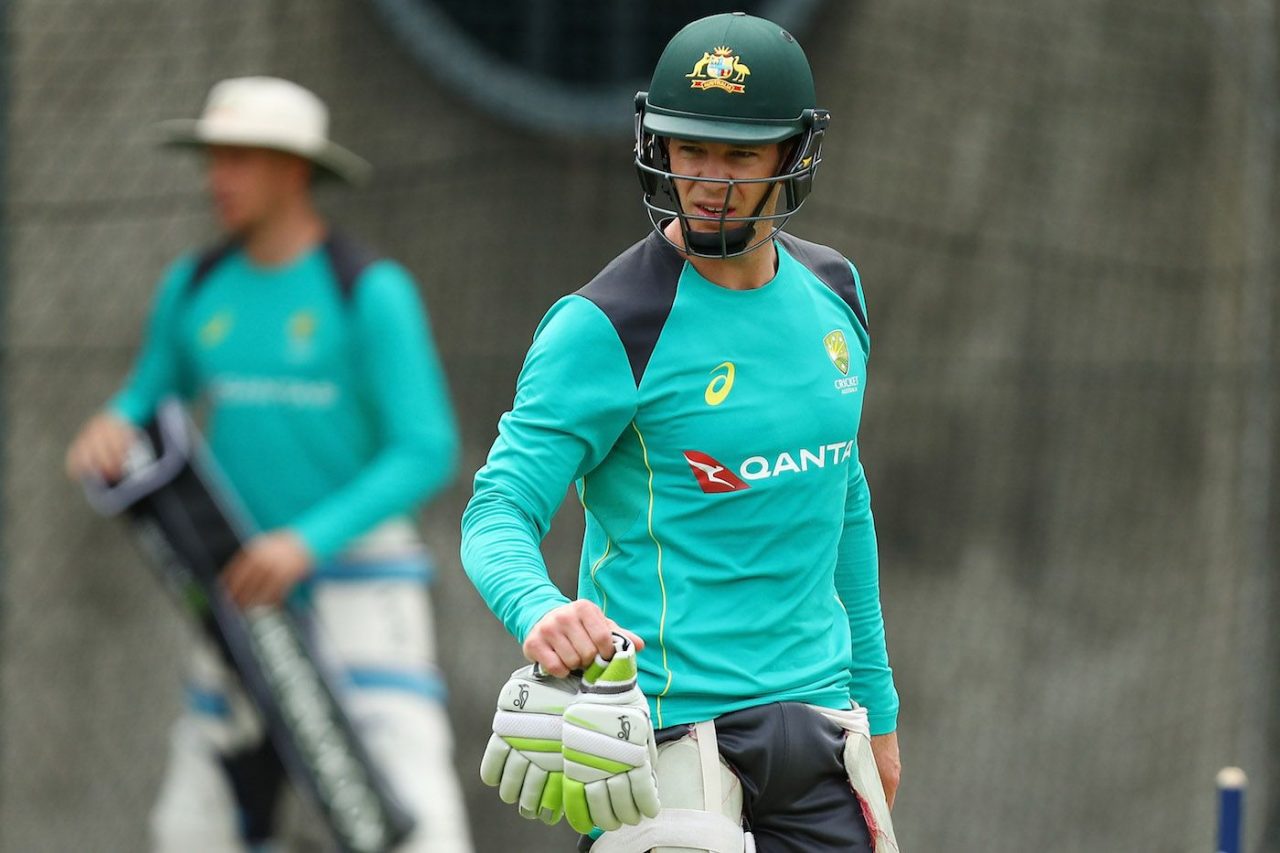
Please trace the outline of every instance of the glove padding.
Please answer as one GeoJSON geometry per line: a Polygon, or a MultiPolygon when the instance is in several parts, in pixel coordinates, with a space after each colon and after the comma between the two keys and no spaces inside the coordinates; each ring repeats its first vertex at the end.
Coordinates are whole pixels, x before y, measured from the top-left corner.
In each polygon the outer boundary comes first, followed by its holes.
{"type": "Polygon", "coordinates": [[[534,664],[515,671],[500,692],[492,727],[493,733],[486,747],[480,766],[481,779],[487,785],[497,788],[503,802],[517,804],[520,815],[528,819],[538,819],[549,825],[558,824],[563,812],[562,790],[563,770],[561,735],[563,713],[577,695],[581,679],[576,676],[562,679],[545,674],[534,664]]]}
{"type": "Polygon", "coordinates": [[[608,831],[639,823],[643,817],[656,817],[660,808],[655,771],[657,754],[647,701],[637,686],[636,652],[629,641],[615,634],[613,659],[606,661],[599,657],[584,675],[577,699],[565,710],[563,732],[564,777],[563,788],[564,813],[573,829],[586,834],[596,827],[608,831]]]}

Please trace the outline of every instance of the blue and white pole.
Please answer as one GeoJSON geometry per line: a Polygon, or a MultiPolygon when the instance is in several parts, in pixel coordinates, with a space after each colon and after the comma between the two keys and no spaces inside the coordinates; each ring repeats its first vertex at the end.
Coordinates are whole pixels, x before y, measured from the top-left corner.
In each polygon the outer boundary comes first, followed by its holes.
{"type": "Polygon", "coordinates": [[[1247,781],[1244,771],[1236,767],[1227,767],[1219,771],[1217,779],[1219,815],[1217,853],[1243,853],[1243,842],[1244,798],[1247,781]]]}

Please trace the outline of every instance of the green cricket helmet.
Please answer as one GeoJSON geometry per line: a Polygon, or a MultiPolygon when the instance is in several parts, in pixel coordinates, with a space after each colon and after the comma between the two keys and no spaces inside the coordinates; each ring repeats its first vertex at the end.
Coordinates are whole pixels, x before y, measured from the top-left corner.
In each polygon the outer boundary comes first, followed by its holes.
{"type": "Polygon", "coordinates": [[[662,227],[673,218],[679,221],[687,254],[718,259],[744,254],[771,240],[808,196],[820,158],[822,140],[830,114],[816,107],[812,73],[802,48],[787,31],[767,20],[737,12],[703,18],[687,25],[671,39],[657,63],[649,91],[636,94],[635,163],[644,192],[644,203],[655,230],[669,242],[662,227]],[[666,141],[672,138],[746,145],[784,144],[784,162],[777,176],[758,179],[706,178],[673,174],[666,141]],[[726,199],[719,216],[685,213],[674,183],[675,178],[723,185],[726,199]],[[762,182],[771,186],[750,216],[727,216],[729,199],[736,185],[762,182]],[[719,224],[716,232],[691,231],[690,221],[711,221],[719,224]],[[762,214],[777,185],[782,189],[773,213],[762,214]],[[768,224],[764,237],[756,233],[760,221],[768,224]]]}

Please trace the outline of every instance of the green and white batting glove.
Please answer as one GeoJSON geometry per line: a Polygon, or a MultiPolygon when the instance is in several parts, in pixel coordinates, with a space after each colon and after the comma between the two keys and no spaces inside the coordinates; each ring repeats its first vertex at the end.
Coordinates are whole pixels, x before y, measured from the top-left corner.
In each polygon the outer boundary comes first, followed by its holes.
{"type": "Polygon", "coordinates": [[[614,634],[615,653],[609,662],[599,657],[585,672],[577,698],[565,711],[563,733],[564,776],[563,791],[565,816],[574,829],[586,834],[596,827],[610,832],[625,824],[636,825],[645,817],[655,817],[660,809],[655,771],[657,755],[647,701],[637,685],[636,651],[629,641],[614,634]]]}
{"type": "Polygon", "coordinates": [[[517,804],[521,817],[538,819],[550,825],[559,822],[563,812],[562,790],[563,770],[561,735],[563,714],[567,706],[575,700],[581,681],[577,676],[562,679],[545,674],[534,664],[515,671],[500,692],[492,727],[493,733],[485,749],[480,768],[481,779],[487,785],[497,788],[503,802],[517,804]]]}

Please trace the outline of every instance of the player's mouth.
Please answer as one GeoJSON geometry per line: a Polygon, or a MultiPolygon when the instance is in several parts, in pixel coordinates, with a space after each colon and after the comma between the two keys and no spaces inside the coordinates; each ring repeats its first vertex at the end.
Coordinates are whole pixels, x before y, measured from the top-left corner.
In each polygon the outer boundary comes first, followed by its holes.
{"type": "Polygon", "coordinates": [[[708,217],[719,218],[723,216],[726,218],[733,217],[737,208],[694,203],[694,214],[708,217]]]}

